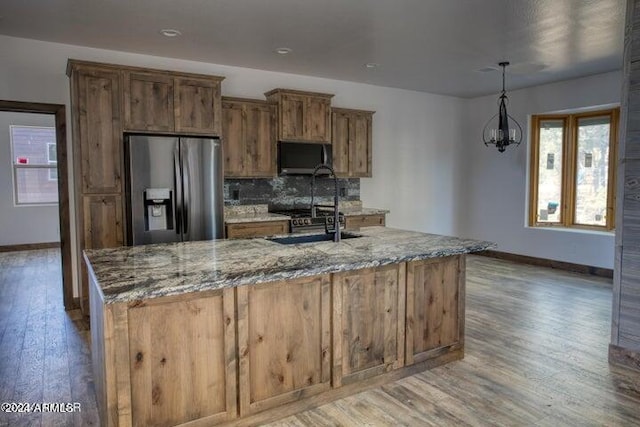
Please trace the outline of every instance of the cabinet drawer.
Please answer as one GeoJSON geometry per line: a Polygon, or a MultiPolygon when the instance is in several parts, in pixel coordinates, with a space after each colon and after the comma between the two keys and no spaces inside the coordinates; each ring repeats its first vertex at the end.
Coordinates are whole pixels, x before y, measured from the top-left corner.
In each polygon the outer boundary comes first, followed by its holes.
{"type": "Polygon", "coordinates": [[[347,216],[346,219],[346,229],[359,229],[360,227],[375,226],[385,226],[385,215],[381,214],[379,215],[369,215],[347,216]]]}
{"type": "Polygon", "coordinates": [[[242,223],[226,224],[226,237],[230,239],[241,238],[264,237],[279,234],[287,234],[289,231],[289,223],[288,219],[283,221],[256,222],[252,223],[242,223]]]}

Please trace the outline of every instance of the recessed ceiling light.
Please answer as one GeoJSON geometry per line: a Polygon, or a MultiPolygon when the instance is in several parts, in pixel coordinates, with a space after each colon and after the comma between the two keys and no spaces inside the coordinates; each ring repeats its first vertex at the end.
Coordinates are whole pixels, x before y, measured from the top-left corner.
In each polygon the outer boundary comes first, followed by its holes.
{"type": "Polygon", "coordinates": [[[365,64],[365,67],[369,69],[374,69],[379,67],[381,65],[378,63],[370,62],[365,64]]]}
{"type": "Polygon", "coordinates": [[[167,37],[176,37],[181,35],[182,34],[179,30],[175,29],[162,29],[159,33],[167,37]]]}
{"type": "Polygon", "coordinates": [[[280,47],[276,49],[275,48],[275,52],[281,55],[286,55],[292,52],[293,51],[291,48],[285,47],[280,47]]]}

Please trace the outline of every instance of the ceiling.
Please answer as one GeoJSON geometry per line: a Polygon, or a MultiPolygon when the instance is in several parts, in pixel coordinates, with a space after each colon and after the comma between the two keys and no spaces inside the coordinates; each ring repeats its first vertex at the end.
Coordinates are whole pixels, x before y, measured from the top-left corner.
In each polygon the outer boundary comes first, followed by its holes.
{"type": "Polygon", "coordinates": [[[55,42],[330,78],[463,97],[472,97],[499,92],[500,74],[491,68],[504,59],[509,61],[507,90],[621,69],[625,0],[99,0],[2,0],[0,6],[0,34],[55,42]],[[158,32],[165,28],[178,29],[183,35],[171,39],[158,32]],[[287,56],[275,53],[280,46],[293,49],[287,56]],[[378,68],[366,68],[366,63],[378,63],[378,68]]]}

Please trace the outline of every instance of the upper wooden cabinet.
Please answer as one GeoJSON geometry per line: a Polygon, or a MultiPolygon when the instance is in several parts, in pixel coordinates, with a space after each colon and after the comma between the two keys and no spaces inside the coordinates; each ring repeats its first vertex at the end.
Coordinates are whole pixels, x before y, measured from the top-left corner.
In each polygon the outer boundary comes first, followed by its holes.
{"type": "Polygon", "coordinates": [[[221,135],[221,99],[220,84],[223,78],[215,77],[200,78],[190,77],[176,77],[174,85],[174,98],[175,128],[176,132],[191,133],[199,133],[213,135],[221,135]]]}
{"type": "Polygon", "coordinates": [[[278,108],[278,141],[293,141],[327,143],[331,143],[331,99],[334,95],[283,89],[275,89],[264,94],[269,102],[277,104],[278,108]]]}
{"type": "Polygon", "coordinates": [[[150,72],[124,71],[124,95],[125,129],[134,130],[169,132],[174,131],[174,116],[173,109],[174,101],[173,78],[166,74],[150,72]]]}
{"type": "Polygon", "coordinates": [[[223,78],[214,76],[195,76],[152,70],[124,69],[123,73],[124,79],[124,108],[125,114],[124,131],[131,131],[194,134],[221,135],[221,105],[220,84],[223,78]]]}
{"type": "Polygon", "coordinates": [[[276,142],[275,106],[264,101],[236,98],[223,98],[222,105],[222,135],[224,158],[224,176],[229,177],[272,177],[276,175],[276,156],[275,152],[276,142]]]}
{"type": "Polygon", "coordinates": [[[72,114],[74,144],[75,173],[76,185],[80,184],[78,191],[82,193],[119,193],[122,189],[121,157],[122,153],[122,143],[120,97],[121,79],[117,70],[80,66],[71,68],[72,114]]]}
{"type": "Polygon", "coordinates": [[[372,117],[375,112],[360,110],[332,108],[333,167],[337,175],[343,177],[372,177],[372,117]]]}

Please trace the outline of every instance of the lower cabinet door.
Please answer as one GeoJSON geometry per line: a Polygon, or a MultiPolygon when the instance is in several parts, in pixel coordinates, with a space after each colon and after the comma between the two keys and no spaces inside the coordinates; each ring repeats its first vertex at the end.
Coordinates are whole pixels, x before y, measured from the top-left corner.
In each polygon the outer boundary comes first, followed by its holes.
{"type": "Polygon", "coordinates": [[[170,426],[202,419],[210,424],[235,418],[237,414],[235,323],[233,288],[222,291],[209,292],[208,296],[196,293],[190,300],[188,296],[166,297],[130,304],[128,311],[129,351],[129,366],[131,382],[131,417],[133,426],[170,426]]]}
{"type": "Polygon", "coordinates": [[[386,372],[404,366],[405,292],[405,263],[334,274],[333,281],[333,387],[338,387],[386,372]]]}
{"type": "Polygon", "coordinates": [[[241,286],[237,288],[238,339],[239,353],[239,399],[241,416],[274,407],[319,393],[330,388],[330,275],[323,275],[260,285],[241,286]]]}
{"type": "Polygon", "coordinates": [[[408,365],[426,360],[440,355],[463,347],[465,308],[464,303],[465,259],[463,255],[449,257],[424,260],[407,263],[406,344],[406,364],[408,365]]]}

